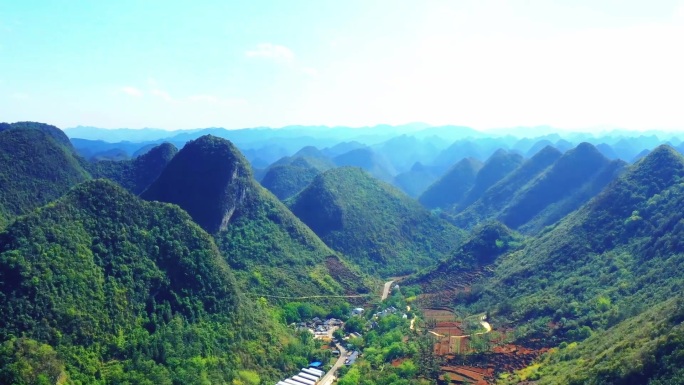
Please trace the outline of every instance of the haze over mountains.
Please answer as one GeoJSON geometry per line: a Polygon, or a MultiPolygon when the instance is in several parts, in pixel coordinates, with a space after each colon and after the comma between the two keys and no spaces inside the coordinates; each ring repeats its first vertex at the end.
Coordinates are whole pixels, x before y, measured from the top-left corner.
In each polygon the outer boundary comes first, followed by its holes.
{"type": "MultiPolygon", "coordinates": [[[[427,384],[459,366],[460,373],[484,373],[482,383],[599,384],[675,384],[684,382],[684,277],[681,273],[684,245],[684,161],[681,141],[673,133],[610,133],[601,135],[548,133],[533,137],[518,136],[519,131],[483,133],[463,127],[430,127],[420,124],[366,128],[297,127],[230,131],[216,128],[180,132],[79,129],[66,130],[71,140],[58,128],[40,122],[0,123],[0,383],[29,383],[39,377],[48,383],[163,383],[276,383],[314,360],[333,361],[332,352],[296,326],[315,317],[348,318],[347,332],[361,333],[347,342],[365,353],[340,381],[363,374],[373,383],[427,384]],[[439,363],[433,355],[445,343],[427,315],[439,311],[454,315],[450,328],[458,331],[459,353],[450,342],[439,363]],[[382,281],[402,279],[386,300],[380,301],[382,281]],[[490,327],[486,332],[467,331],[469,321],[476,318],[490,327]],[[351,317],[351,306],[377,309],[376,319],[370,311],[351,317]]],[[[471,380],[454,376],[452,383],[461,384],[471,380]]]]}

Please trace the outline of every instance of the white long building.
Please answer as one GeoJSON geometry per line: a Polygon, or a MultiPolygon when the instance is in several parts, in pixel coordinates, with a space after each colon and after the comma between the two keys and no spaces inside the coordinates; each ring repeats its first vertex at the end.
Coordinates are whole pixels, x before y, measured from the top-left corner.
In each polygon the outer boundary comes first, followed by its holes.
{"type": "Polygon", "coordinates": [[[316,383],[316,381],[305,378],[298,375],[296,375],[291,378],[291,379],[295,381],[299,382],[305,385],[315,385],[316,383]]]}
{"type": "Polygon", "coordinates": [[[314,368],[302,368],[299,374],[278,382],[276,385],[316,385],[320,379],[324,376],[325,372],[314,368]]]}
{"type": "Polygon", "coordinates": [[[323,371],[313,368],[304,368],[300,371],[302,372],[310,374],[318,377],[319,379],[322,378],[325,373],[323,371]]]}

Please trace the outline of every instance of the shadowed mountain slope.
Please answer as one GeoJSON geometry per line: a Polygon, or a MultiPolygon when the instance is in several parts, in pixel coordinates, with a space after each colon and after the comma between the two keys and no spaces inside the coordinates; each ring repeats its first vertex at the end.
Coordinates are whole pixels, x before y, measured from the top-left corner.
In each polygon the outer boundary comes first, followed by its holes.
{"type": "Polygon", "coordinates": [[[435,182],[438,177],[434,168],[425,166],[419,162],[416,162],[411,169],[395,176],[393,184],[395,185],[411,197],[417,198],[423,194],[427,189],[431,185],[435,182]]]}
{"type": "Polygon", "coordinates": [[[469,228],[483,221],[495,218],[510,227],[529,233],[534,233],[556,222],[586,202],[598,193],[619,174],[626,164],[620,160],[610,161],[600,154],[591,144],[584,143],[564,154],[551,147],[545,148],[486,191],[479,199],[451,218],[459,226],[469,228]]]}
{"type": "Polygon", "coordinates": [[[121,161],[98,161],[90,164],[89,169],[92,176],[96,178],[106,178],[114,181],[135,194],[141,194],[161,173],[178,151],[176,147],[169,143],[165,143],[156,146],[134,159],[121,161]]]}
{"type": "Polygon", "coordinates": [[[421,204],[430,209],[448,207],[456,204],[463,199],[474,184],[477,174],[482,167],[482,163],[472,158],[464,158],[453,166],[447,173],[427,188],[418,199],[421,204]]]}
{"type": "Polygon", "coordinates": [[[472,227],[479,223],[491,218],[498,218],[502,210],[504,210],[522,189],[562,156],[560,152],[551,146],[547,146],[535,155],[490,188],[478,199],[453,218],[454,223],[462,227],[472,227]]]}
{"type": "Polygon", "coordinates": [[[473,185],[462,200],[457,203],[455,209],[460,211],[461,207],[465,207],[476,200],[489,188],[518,167],[524,160],[521,155],[499,149],[489,157],[477,174],[473,185]]]}

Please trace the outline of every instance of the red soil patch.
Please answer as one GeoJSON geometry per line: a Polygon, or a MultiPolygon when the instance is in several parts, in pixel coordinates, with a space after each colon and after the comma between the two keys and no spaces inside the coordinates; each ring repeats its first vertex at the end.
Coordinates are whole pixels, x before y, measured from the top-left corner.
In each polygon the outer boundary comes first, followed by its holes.
{"type": "Polygon", "coordinates": [[[407,360],[407,358],[399,358],[397,359],[396,359],[391,362],[391,366],[396,367],[400,366],[403,362],[407,360]]]}
{"type": "MultiPolygon", "coordinates": [[[[484,371],[478,368],[463,366],[446,366],[441,369],[449,375],[452,384],[466,384],[487,385],[494,380],[492,376],[493,372],[484,371]]],[[[440,379],[444,379],[443,375],[440,379]]]]}
{"type": "Polygon", "coordinates": [[[499,373],[510,372],[529,366],[537,357],[549,349],[544,348],[536,349],[510,344],[503,344],[507,334],[513,333],[513,329],[497,330],[502,336],[490,342],[491,346],[487,352],[475,352],[471,346],[471,337],[465,337],[460,322],[456,321],[453,313],[443,309],[424,309],[423,313],[425,318],[435,320],[436,326],[431,331],[437,333],[434,349],[436,355],[444,357],[445,365],[441,369],[450,376],[452,384],[461,384],[472,383],[480,385],[494,384],[499,373]]]}

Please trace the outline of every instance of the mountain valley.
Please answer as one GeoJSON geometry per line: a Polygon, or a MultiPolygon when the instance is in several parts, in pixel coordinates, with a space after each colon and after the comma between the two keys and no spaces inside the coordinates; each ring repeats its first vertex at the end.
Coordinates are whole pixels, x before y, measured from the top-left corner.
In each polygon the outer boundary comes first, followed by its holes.
{"type": "Polygon", "coordinates": [[[309,368],[321,368],[320,384],[335,377],[340,385],[429,384],[684,384],[684,175],[681,141],[673,133],[546,133],[530,137],[479,132],[465,127],[415,125],[357,128],[297,127],[230,130],[217,128],[180,131],[65,129],[34,122],[0,123],[0,384],[277,384],[309,368]]]}

